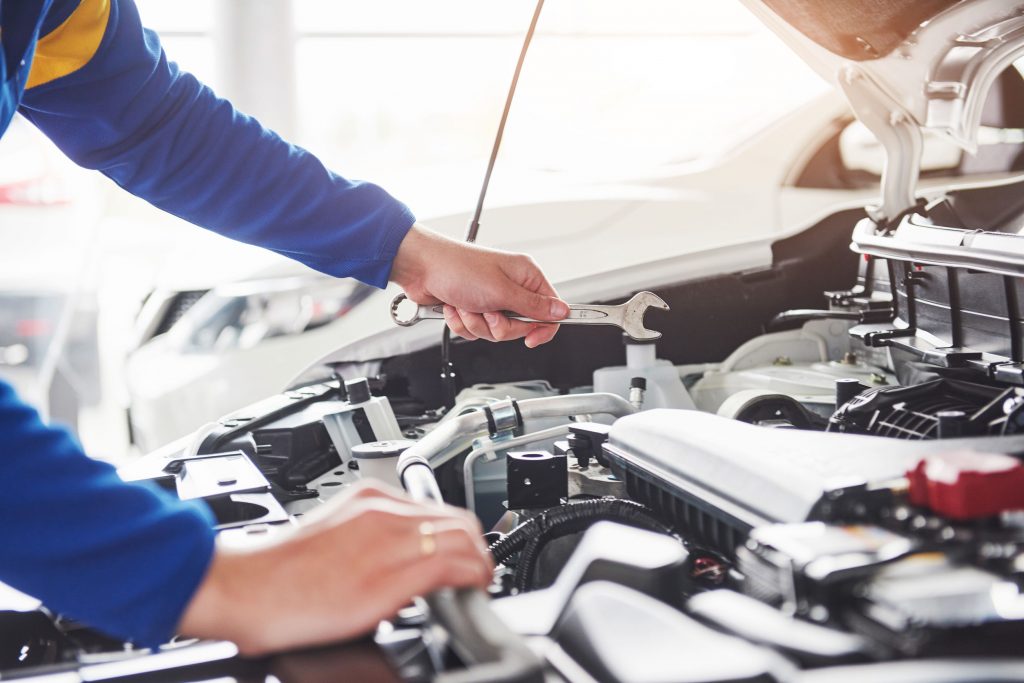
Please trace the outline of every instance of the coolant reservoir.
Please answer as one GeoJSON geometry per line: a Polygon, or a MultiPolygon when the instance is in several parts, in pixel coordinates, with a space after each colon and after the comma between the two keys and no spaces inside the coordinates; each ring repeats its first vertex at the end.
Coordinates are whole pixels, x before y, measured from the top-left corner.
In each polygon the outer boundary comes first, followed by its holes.
{"type": "Polygon", "coordinates": [[[595,391],[617,394],[628,400],[631,382],[636,376],[646,379],[646,390],[642,409],[666,408],[681,409],[695,409],[695,405],[684,385],[674,364],[669,361],[657,359],[657,346],[653,343],[636,342],[626,339],[626,366],[602,368],[594,372],[593,381],[595,391]]]}

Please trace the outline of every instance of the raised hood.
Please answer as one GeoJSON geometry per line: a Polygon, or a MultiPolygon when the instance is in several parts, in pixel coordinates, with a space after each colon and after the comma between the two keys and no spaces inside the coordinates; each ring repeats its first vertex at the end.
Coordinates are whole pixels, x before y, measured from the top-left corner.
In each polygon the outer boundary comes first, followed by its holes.
{"type": "Polygon", "coordinates": [[[844,92],[858,118],[875,134],[887,151],[888,160],[883,182],[883,205],[878,209],[877,219],[893,219],[914,205],[924,129],[945,135],[969,152],[975,152],[984,104],[997,77],[1024,54],[1024,1],[1012,0],[744,0],[745,4],[809,64],[844,92]]]}
{"type": "Polygon", "coordinates": [[[960,0],[765,0],[761,3],[789,25],[823,48],[844,59],[859,61],[878,59],[891,53],[923,24],[942,12],[958,4],[960,0]]]}

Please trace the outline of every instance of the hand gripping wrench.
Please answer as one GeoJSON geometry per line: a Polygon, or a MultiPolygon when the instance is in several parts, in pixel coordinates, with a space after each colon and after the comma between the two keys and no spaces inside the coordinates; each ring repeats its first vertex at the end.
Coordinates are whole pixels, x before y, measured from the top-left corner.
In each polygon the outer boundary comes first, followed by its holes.
{"type": "MultiPolygon", "coordinates": [[[[632,339],[638,341],[652,341],[661,338],[661,333],[644,327],[644,315],[648,309],[655,308],[668,311],[669,307],[661,298],[648,290],[635,294],[629,301],[619,305],[601,305],[577,304],[569,306],[570,312],[567,318],[556,322],[559,324],[610,325],[619,327],[632,339]]],[[[443,319],[443,304],[425,305],[417,305],[409,300],[405,293],[397,295],[391,304],[391,316],[395,323],[402,326],[410,326],[424,319],[443,319]]],[[[521,316],[511,312],[502,312],[508,317],[526,322],[551,323],[521,316]]]]}

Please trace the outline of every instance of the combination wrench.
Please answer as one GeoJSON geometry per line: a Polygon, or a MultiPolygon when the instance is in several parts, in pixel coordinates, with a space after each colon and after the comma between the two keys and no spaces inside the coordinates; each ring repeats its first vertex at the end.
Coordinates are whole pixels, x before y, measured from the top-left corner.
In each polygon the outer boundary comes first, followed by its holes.
{"type": "MultiPolygon", "coordinates": [[[[669,307],[662,299],[652,292],[644,291],[636,294],[628,301],[619,305],[603,305],[577,304],[569,305],[570,315],[556,324],[603,325],[617,326],[622,329],[627,336],[636,341],[653,341],[661,338],[662,333],[644,327],[644,314],[652,308],[668,311],[669,307]]],[[[418,305],[408,299],[407,295],[403,293],[395,297],[391,305],[391,316],[395,323],[401,326],[410,326],[426,319],[444,319],[443,304],[425,305],[418,305]]],[[[526,322],[551,323],[521,316],[511,312],[503,312],[508,317],[526,322]]]]}

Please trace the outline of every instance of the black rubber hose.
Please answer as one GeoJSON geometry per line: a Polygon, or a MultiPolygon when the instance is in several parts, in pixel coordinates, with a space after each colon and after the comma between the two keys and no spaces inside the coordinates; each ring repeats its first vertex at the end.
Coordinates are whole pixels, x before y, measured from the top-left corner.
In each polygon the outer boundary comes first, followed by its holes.
{"type": "Polygon", "coordinates": [[[672,529],[655,518],[651,510],[642,504],[634,501],[609,497],[587,500],[573,501],[545,511],[521,524],[499,540],[491,544],[490,549],[495,562],[503,564],[518,552],[522,551],[530,540],[548,529],[570,528],[565,525],[572,525],[572,530],[565,532],[570,533],[584,530],[593,523],[604,520],[630,524],[632,520],[639,520],[632,526],[642,526],[646,527],[645,523],[652,523],[657,526],[651,530],[667,533],[673,533],[672,529]]]}
{"type": "Polygon", "coordinates": [[[518,557],[513,577],[513,586],[517,593],[529,592],[535,588],[535,581],[533,580],[541,551],[548,541],[542,541],[543,534],[530,539],[518,557]]]}
{"type": "Polygon", "coordinates": [[[516,588],[528,591],[537,562],[544,547],[553,540],[572,534],[582,532],[598,521],[613,521],[655,532],[675,535],[673,529],[655,517],[649,508],[634,501],[612,498],[597,499],[571,502],[548,510],[521,524],[507,535],[489,546],[495,563],[506,564],[516,553],[520,553],[515,575],[516,588]]]}
{"type": "MultiPolygon", "coordinates": [[[[590,517],[569,519],[559,524],[550,524],[527,543],[517,559],[514,577],[514,585],[518,592],[526,592],[536,588],[534,579],[541,554],[550,542],[569,535],[584,531],[598,521],[614,521],[657,533],[673,534],[673,530],[652,515],[649,509],[632,501],[611,499],[603,502],[615,504],[624,502],[626,506],[617,505],[620,509],[607,515],[601,514],[590,517]]],[[[585,502],[602,503],[602,499],[585,502]]]]}

